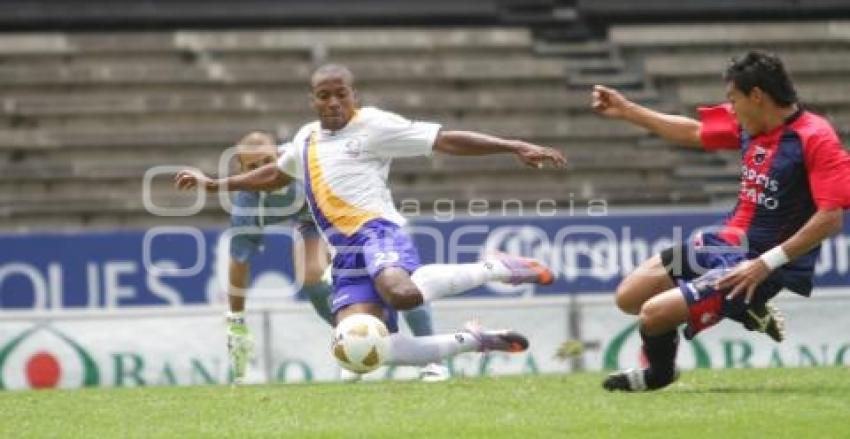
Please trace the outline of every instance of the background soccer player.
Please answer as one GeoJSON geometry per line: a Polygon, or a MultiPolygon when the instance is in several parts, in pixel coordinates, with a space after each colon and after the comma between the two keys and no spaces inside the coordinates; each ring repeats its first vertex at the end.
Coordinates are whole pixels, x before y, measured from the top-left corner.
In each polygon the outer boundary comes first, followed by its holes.
{"type": "MultiPolygon", "coordinates": [[[[410,121],[397,115],[374,108],[358,108],[353,75],[344,66],[328,65],[318,69],[311,78],[311,100],[319,120],[304,126],[293,139],[294,148],[284,153],[277,165],[269,164],[248,173],[223,179],[212,179],[194,170],[181,171],[175,177],[178,188],[204,187],[209,190],[258,190],[278,188],[297,178],[302,179],[313,216],[326,239],[336,250],[333,261],[334,295],[332,310],[338,323],[351,314],[366,313],[382,319],[393,333],[397,331],[396,310],[411,309],[438,298],[461,293],[491,281],[552,283],[552,272],[536,261],[507,255],[472,264],[435,264],[420,266],[418,254],[410,238],[401,229],[406,221],[395,208],[386,182],[392,158],[429,155],[434,151],[455,155],[513,154],[528,165],[539,169],[546,161],[561,167],[566,161],[559,151],[520,141],[503,139],[474,132],[441,130],[440,124],[410,121]]],[[[468,326],[466,332],[428,337],[406,337],[392,334],[389,364],[426,364],[461,352],[484,350],[523,351],[529,345],[525,338],[511,331],[486,331],[477,326],[468,326]]]]}
{"type": "Polygon", "coordinates": [[[678,341],[677,326],[687,322],[686,336],[690,337],[726,317],[743,322],[748,328],[767,332],[778,341],[783,337],[775,315],[765,304],[783,288],[805,296],[810,295],[815,262],[820,244],[827,237],[840,231],[843,223],[843,209],[850,207],[850,156],[844,151],[836,133],[825,119],[800,107],[793,84],[780,59],[775,56],[759,52],[751,52],[731,62],[724,74],[728,104],[698,109],[699,120],[656,112],[628,100],[614,90],[601,86],[594,88],[592,108],[599,114],[643,127],[677,144],[709,150],[741,149],[742,180],[737,205],[719,230],[703,234],[695,241],[676,246],[646,261],[620,284],[616,293],[616,305],[626,313],[637,314],[649,368],[611,374],[602,385],[609,390],[641,391],[661,388],[676,380],[675,359],[678,341]]]}
{"type": "MultiPolygon", "coordinates": [[[[253,340],[244,318],[245,296],[250,283],[250,261],[262,247],[265,226],[292,223],[296,232],[293,249],[294,272],[304,295],[310,300],[317,314],[333,327],[333,317],[330,310],[330,298],[333,288],[321,277],[329,262],[327,249],[299,191],[303,191],[303,186],[297,181],[287,188],[279,191],[241,191],[236,194],[231,219],[228,299],[230,311],[227,316],[227,344],[234,371],[234,383],[240,383],[244,380],[247,363],[253,353],[253,340]]],[[[277,162],[279,152],[274,138],[267,133],[253,132],[241,139],[237,146],[237,161],[240,172],[248,172],[266,164],[277,162]]],[[[430,308],[426,305],[402,313],[414,336],[434,335],[430,308]]],[[[421,370],[421,379],[428,381],[438,381],[448,378],[448,371],[439,364],[431,364],[421,370]]]]}

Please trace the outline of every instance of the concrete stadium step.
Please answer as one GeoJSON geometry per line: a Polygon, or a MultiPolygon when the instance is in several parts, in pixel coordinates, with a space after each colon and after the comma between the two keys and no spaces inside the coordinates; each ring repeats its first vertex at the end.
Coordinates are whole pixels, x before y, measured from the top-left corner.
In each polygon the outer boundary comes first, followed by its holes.
{"type": "MultiPolygon", "coordinates": [[[[204,69],[194,66],[189,68],[179,67],[115,66],[116,67],[64,68],[54,71],[41,71],[33,75],[29,69],[13,68],[0,68],[0,85],[12,88],[32,87],[45,85],[56,86],[117,85],[137,86],[141,85],[162,86],[224,85],[228,84],[304,86],[308,75],[287,76],[268,68],[249,68],[229,70],[218,68],[204,69]]],[[[520,82],[563,81],[566,76],[566,64],[517,64],[513,63],[461,64],[448,65],[442,72],[417,76],[400,77],[396,74],[377,76],[362,75],[358,77],[358,84],[391,81],[408,84],[413,88],[418,83],[432,83],[442,81],[461,81],[520,82]]]]}
{"type": "Polygon", "coordinates": [[[741,173],[740,165],[734,164],[723,166],[692,166],[680,165],[674,169],[674,175],[683,178],[695,178],[707,180],[739,181],[741,173]]]}
{"type": "Polygon", "coordinates": [[[175,47],[201,51],[218,52],[235,51],[242,52],[257,51],[312,50],[318,46],[331,52],[377,52],[389,50],[422,51],[448,50],[471,51],[478,51],[490,49],[500,50],[506,47],[532,47],[531,34],[524,28],[486,28],[401,28],[387,27],[378,29],[347,28],[325,29],[299,29],[242,31],[179,31],[174,34],[175,47]]]}
{"type": "Polygon", "coordinates": [[[783,44],[840,43],[850,41],[850,21],[842,20],[807,22],[788,22],[762,23],[758,22],[665,24],[637,25],[614,25],[609,30],[609,38],[613,43],[623,46],[649,46],[653,47],[676,46],[709,46],[728,45],[747,46],[765,44],[783,44]]]}
{"type": "MultiPolygon", "coordinates": [[[[589,172],[613,170],[663,170],[670,169],[676,165],[679,156],[673,151],[663,153],[641,153],[641,151],[617,152],[618,161],[611,161],[608,156],[599,154],[599,150],[593,151],[586,150],[582,151],[567,147],[565,152],[568,158],[568,169],[564,171],[547,167],[540,171],[534,170],[530,172],[514,157],[509,155],[478,157],[457,157],[442,155],[435,155],[432,159],[424,158],[395,160],[392,169],[393,175],[410,174],[414,177],[419,174],[435,175],[441,173],[450,175],[465,171],[474,171],[477,175],[486,172],[496,172],[502,174],[509,172],[521,173],[525,171],[534,176],[544,172],[571,174],[578,172],[589,172]]],[[[608,149],[613,154],[615,150],[608,149]]]]}
{"type": "MultiPolygon", "coordinates": [[[[126,52],[61,54],[44,53],[39,55],[18,55],[0,54],[3,69],[37,69],[54,70],[75,68],[80,69],[106,69],[112,67],[129,66],[168,67],[190,67],[199,65],[199,56],[190,52],[168,52],[138,53],[126,52]]],[[[276,56],[281,61],[288,59],[301,63],[304,59],[292,57],[276,56]]]]}
{"type": "MultiPolygon", "coordinates": [[[[88,130],[76,128],[47,130],[43,129],[11,130],[0,130],[0,149],[37,149],[64,148],[98,148],[112,146],[116,148],[129,147],[175,147],[215,145],[219,147],[230,145],[250,131],[264,129],[275,132],[280,123],[265,125],[257,122],[240,125],[232,124],[217,126],[213,124],[199,125],[188,124],[171,129],[163,129],[155,125],[133,128],[131,124],[111,130],[107,128],[88,130]]],[[[294,130],[298,127],[294,125],[288,129],[294,130]]]]}
{"type": "MultiPolygon", "coordinates": [[[[652,54],[644,57],[645,72],[653,77],[670,78],[697,77],[710,78],[716,81],[719,74],[732,57],[740,55],[740,50],[731,50],[724,52],[695,53],[691,51],[677,54],[652,54]]],[[[841,74],[850,72],[850,50],[844,50],[840,51],[836,48],[832,50],[798,52],[794,53],[782,52],[781,56],[787,68],[796,77],[812,75],[819,76],[826,74],[841,74]]]]}
{"type": "Polygon", "coordinates": [[[318,46],[337,51],[376,51],[392,49],[412,51],[447,50],[480,50],[489,48],[520,47],[531,47],[532,41],[528,30],[523,28],[388,28],[375,29],[351,28],[323,29],[268,29],[262,30],[145,32],[29,33],[8,33],[0,36],[0,55],[102,53],[150,53],[180,51],[238,52],[257,51],[295,52],[308,53],[318,46]]]}
{"type": "MultiPolygon", "coordinates": [[[[802,101],[814,104],[843,104],[850,101],[846,96],[850,96],[850,84],[842,78],[825,78],[821,79],[805,79],[794,82],[802,101]]],[[[680,82],[678,86],[678,95],[684,105],[693,105],[708,102],[717,102],[725,99],[724,83],[718,80],[713,81],[692,82],[680,82]]]]}
{"type": "MultiPolygon", "coordinates": [[[[270,118],[259,119],[250,115],[238,118],[213,114],[209,116],[195,115],[193,120],[171,120],[168,114],[135,119],[122,117],[89,119],[85,121],[73,121],[64,126],[46,127],[38,129],[0,130],[0,148],[98,147],[112,145],[120,147],[159,145],[228,145],[242,137],[247,132],[258,129],[287,133],[284,137],[290,136],[305,121],[270,118]]],[[[525,139],[567,139],[608,138],[612,140],[646,136],[643,131],[625,124],[613,124],[594,115],[570,117],[514,117],[508,120],[483,116],[466,117],[461,119],[446,119],[441,121],[446,129],[466,129],[525,139]]]]}
{"type": "Polygon", "coordinates": [[[169,146],[157,148],[116,148],[112,146],[85,149],[75,148],[70,149],[34,150],[0,151],[0,165],[9,169],[25,166],[67,166],[83,169],[94,167],[103,167],[119,165],[149,166],[153,164],[168,164],[210,162],[214,160],[226,160],[224,146],[212,145],[192,146],[180,148],[169,146]]]}
{"type": "MultiPolygon", "coordinates": [[[[236,87],[232,90],[216,88],[205,90],[196,89],[165,91],[154,90],[147,92],[140,90],[119,92],[102,91],[80,92],[11,92],[0,99],[0,114],[44,117],[160,113],[212,113],[247,112],[252,113],[275,112],[294,112],[309,116],[303,88],[296,91],[236,87]]],[[[555,88],[549,85],[503,86],[486,87],[481,85],[465,89],[458,89],[450,84],[434,84],[423,87],[396,87],[389,85],[364,88],[360,94],[362,102],[399,112],[448,110],[470,112],[481,111],[496,112],[558,110],[587,110],[591,98],[588,90],[569,90],[564,87],[555,88]]],[[[630,98],[643,102],[656,102],[659,96],[649,89],[630,94],[630,98]]]]}
{"type": "MultiPolygon", "coordinates": [[[[79,197],[81,193],[88,195],[93,198],[106,197],[141,200],[142,195],[143,181],[141,175],[128,175],[114,176],[110,178],[87,178],[83,176],[66,175],[49,178],[15,179],[0,179],[0,188],[3,194],[0,198],[10,203],[20,199],[58,199],[79,197]]],[[[154,196],[182,196],[173,189],[173,185],[169,176],[163,176],[152,181],[149,188],[154,196]]],[[[194,194],[183,194],[189,196],[194,194]]]]}
{"type": "Polygon", "coordinates": [[[575,88],[585,88],[589,89],[593,86],[599,84],[616,88],[631,89],[638,89],[646,86],[646,81],[643,75],[636,73],[624,72],[602,73],[589,73],[577,72],[579,73],[570,74],[567,80],[569,86],[575,88]]]}
{"type": "Polygon", "coordinates": [[[734,202],[738,196],[740,188],[740,184],[720,182],[708,182],[703,186],[704,192],[711,197],[712,202],[734,202]]]}
{"type": "Polygon", "coordinates": [[[540,55],[551,56],[560,56],[572,59],[600,58],[605,59],[609,58],[616,46],[607,41],[592,41],[572,43],[544,41],[535,41],[533,47],[534,52],[540,55]]]}

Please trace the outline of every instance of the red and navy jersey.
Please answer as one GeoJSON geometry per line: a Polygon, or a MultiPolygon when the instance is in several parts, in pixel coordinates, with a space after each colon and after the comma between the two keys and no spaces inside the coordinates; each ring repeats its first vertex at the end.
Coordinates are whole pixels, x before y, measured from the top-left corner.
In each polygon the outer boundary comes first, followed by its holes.
{"type": "MultiPolygon", "coordinates": [[[[780,244],[797,232],[818,209],[850,208],[850,155],[844,149],[832,126],[822,117],[808,111],[800,110],[787,119],[784,124],[768,132],[751,137],[739,125],[729,104],[698,109],[701,122],[701,141],[706,150],[741,149],[741,185],[737,203],[718,234],[725,242],[735,245],[747,245],[752,257],[759,255],[780,244]]],[[[783,267],[782,271],[795,277],[808,278],[808,288],[801,286],[802,290],[809,290],[819,247],[783,267]]]]}

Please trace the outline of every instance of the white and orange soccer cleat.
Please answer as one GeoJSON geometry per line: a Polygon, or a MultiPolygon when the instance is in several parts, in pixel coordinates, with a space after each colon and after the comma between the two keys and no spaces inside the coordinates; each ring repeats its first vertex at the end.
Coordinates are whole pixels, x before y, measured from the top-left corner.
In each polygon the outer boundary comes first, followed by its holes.
{"type": "Polygon", "coordinates": [[[502,264],[510,273],[509,277],[502,282],[514,285],[528,283],[534,283],[542,285],[549,285],[553,283],[554,279],[554,275],[552,271],[541,262],[531,258],[510,255],[503,253],[498,253],[493,255],[495,260],[502,264]]]}

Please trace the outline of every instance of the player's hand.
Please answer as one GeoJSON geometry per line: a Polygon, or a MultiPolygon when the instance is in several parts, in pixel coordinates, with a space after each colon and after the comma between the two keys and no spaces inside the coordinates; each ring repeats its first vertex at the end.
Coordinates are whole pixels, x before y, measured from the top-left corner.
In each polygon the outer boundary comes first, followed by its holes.
{"type": "Polygon", "coordinates": [[[765,263],[759,258],[748,260],[739,264],[716,283],[717,290],[730,290],[726,298],[730,300],[744,293],[744,302],[749,305],[758,286],[770,275],[771,271],[765,263]]]}
{"type": "Polygon", "coordinates": [[[515,153],[520,160],[527,166],[540,169],[543,168],[545,163],[548,162],[556,168],[561,168],[565,167],[567,161],[563,153],[556,149],[537,145],[521,141],[515,141],[515,153]]]}
{"type": "Polygon", "coordinates": [[[627,109],[631,102],[616,90],[600,85],[595,85],[592,94],[592,109],[597,113],[604,116],[618,119],[623,118],[627,109]]]}
{"type": "Polygon", "coordinates": [[[174,180],[175,187],[179,190],[188,190],[197,187],[201,187],[210,190],[216,189],[215,180],[205,175],[200,171],[196,169],[185,169],[175,173],[174,180]]]}

